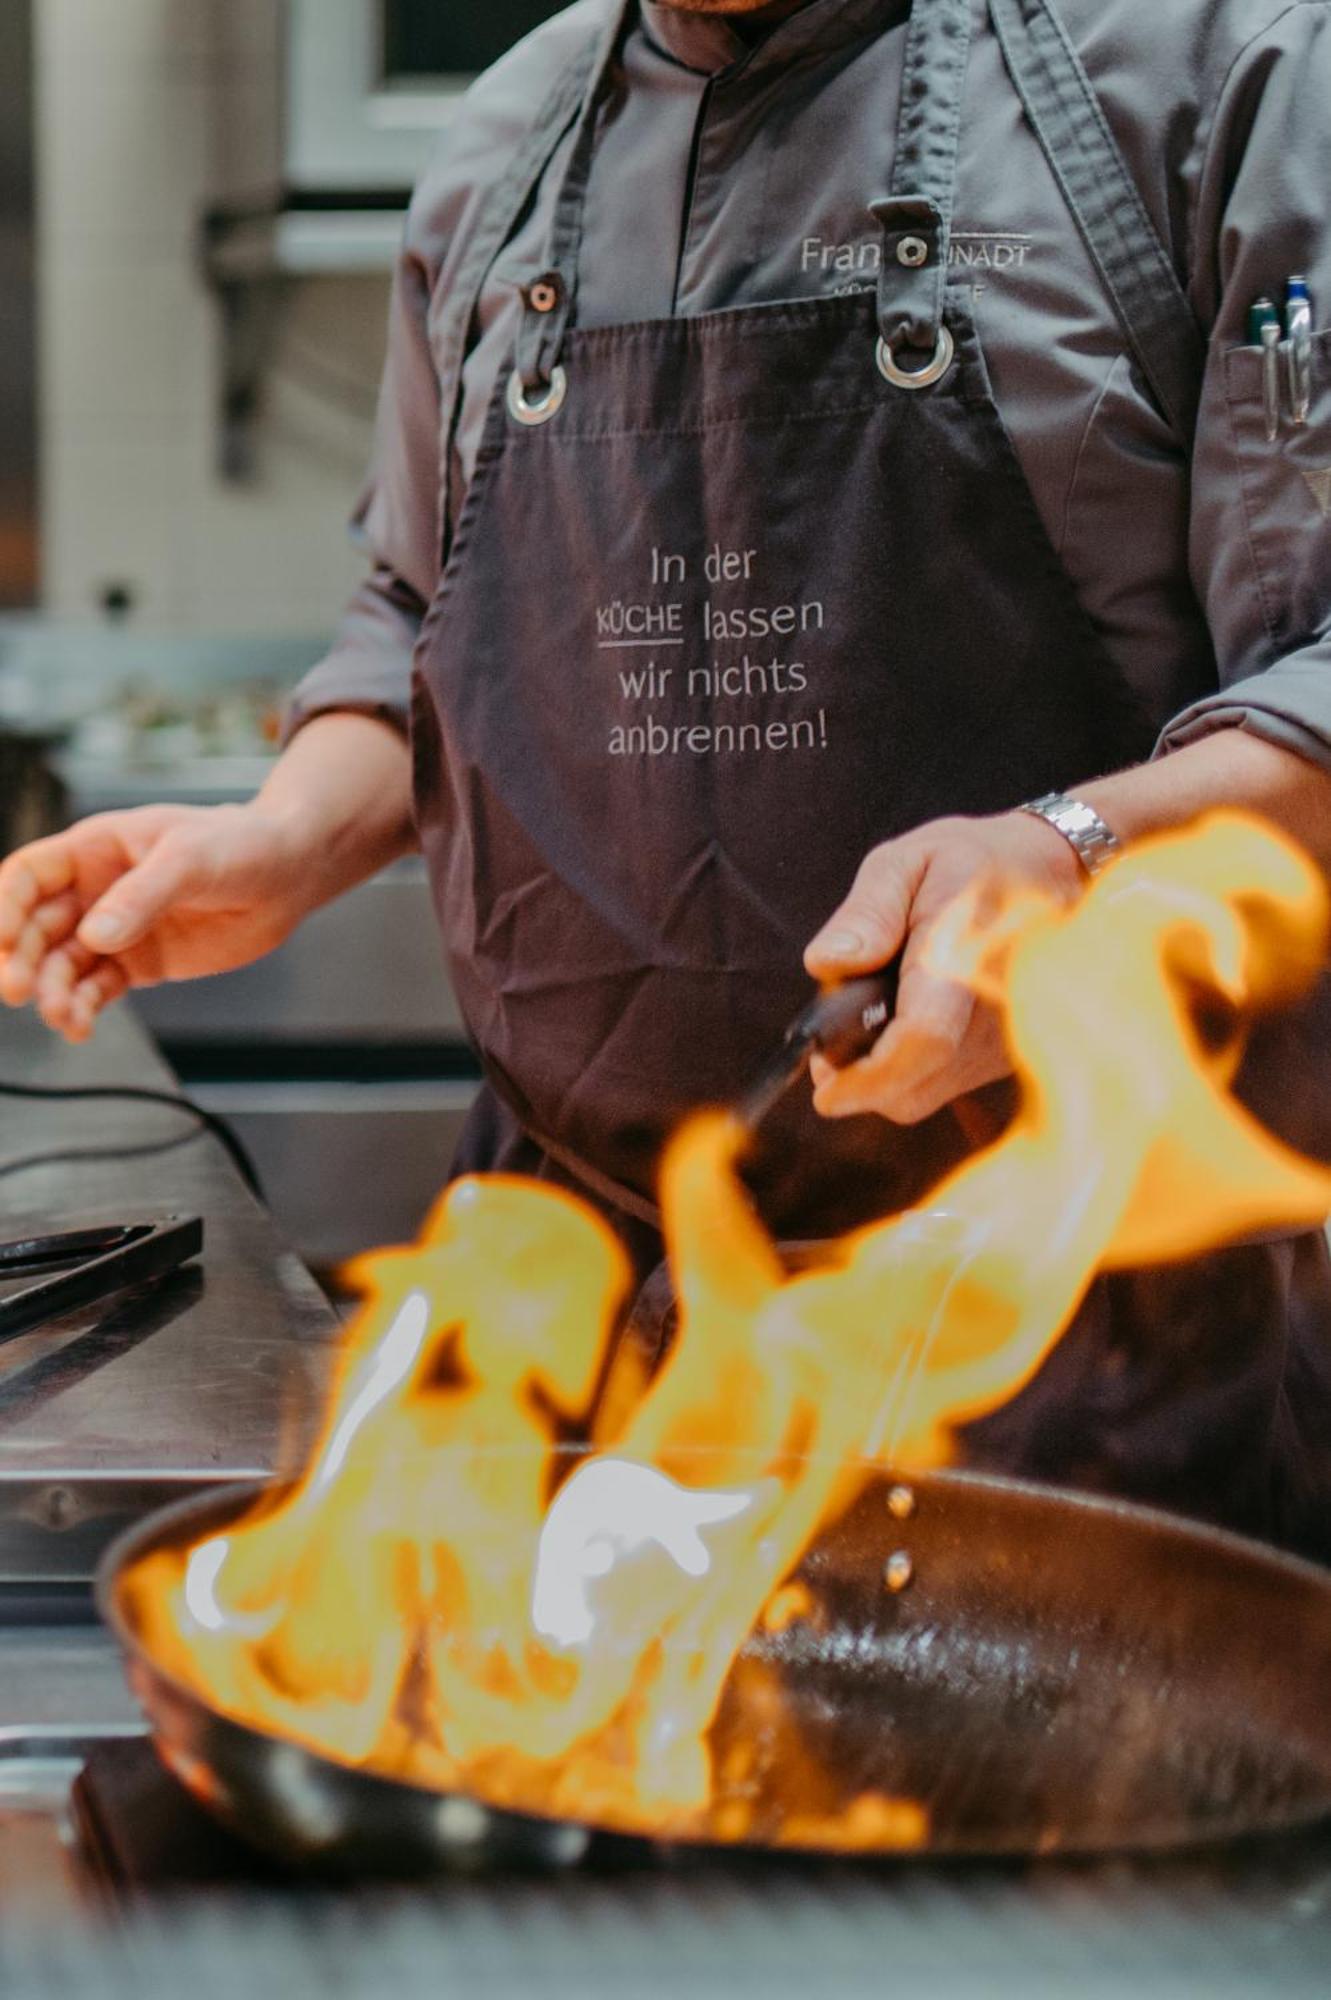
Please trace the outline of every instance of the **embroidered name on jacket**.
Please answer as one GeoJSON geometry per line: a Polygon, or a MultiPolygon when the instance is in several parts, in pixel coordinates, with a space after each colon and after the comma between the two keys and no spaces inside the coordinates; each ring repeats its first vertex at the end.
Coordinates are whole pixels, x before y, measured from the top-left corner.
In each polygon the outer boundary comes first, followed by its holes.
{"type": "MultiPolygon", "coordinates": [[[[813,235],[801,239],[800,267],[803,274],[823,274],[835,287],[850,288],[858,281],[875,280],[881,266],[882,250],[878,237],[841,241],[813,235]]],[[[949,265],[952,269],[992,272],[1004,272],[1024,267],[1033,248],[1033,239],[1028,233],[1016,232],[954,230],[950,240],[949,265]]]]}

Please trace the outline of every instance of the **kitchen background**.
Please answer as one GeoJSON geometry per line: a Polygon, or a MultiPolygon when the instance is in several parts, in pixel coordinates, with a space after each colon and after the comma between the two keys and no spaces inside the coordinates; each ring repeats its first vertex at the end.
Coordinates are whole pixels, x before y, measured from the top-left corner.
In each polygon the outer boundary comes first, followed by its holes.
{"type": "MultiPolygon", "coordinates": [[[[553,10],[549,0],[5,0],[0,32],[0,323],[6,358],[0,413],[0,848],[52,816],[171,797],[206,801],[246,795],[262,777],[284,691],[318,655],[362,564],[345,526],[370,454],[391,267],[410,184],[469,76],[553,10]]],[[[136,1002],[191,1092],[233,1118],[256,1156],[280,1222],[316,1266],[414,1229],[444,1170],[476,1076],[444,983],[419,868],[407,863],[314,920],[291,946],[254,971],[145,996],[136,1002]]]]}

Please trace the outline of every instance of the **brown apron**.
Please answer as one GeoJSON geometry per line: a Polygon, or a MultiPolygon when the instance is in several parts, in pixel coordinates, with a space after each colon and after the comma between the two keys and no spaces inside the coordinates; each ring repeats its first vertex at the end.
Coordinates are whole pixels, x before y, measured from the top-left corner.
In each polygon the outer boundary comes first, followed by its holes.
{"type": "MultiPolygon", "coordinates": [[[[518,1142],[648,1230],[662,1141],[690,1108],[733,1097],[808,995],[800,954],[874,845],[944,813],[994,813],[1148,755],[1166,716],[1145,713],[1108,657],[1047,537],[993,398],[963,287],[947,281],[959,120],[972,25],[972,0],[936,0],[913,9],[890,192],[868,202],[884,233],[878,292],[583,330],[575,321],[579,252],[598,110],[635,11],[627,0],[591,63],[542,275],[528,287],[511,377],[500,384],[418,652],[413,721],[419,823],[455,987],[492,1086],[526,1136],[518,1142]]],[[[1185,1353],[1170,1355],[1148,1278],[1099,1287],[1040,1384],[974,1438],[977,1453],[1056,1476],[1148,1490],[1215,1511],[1217,1477],[1271,1490],[1268,1446],[1284,1363],[1291,1247],[1230,1253],[1226,1297],[1244,1301],[1240,1331],[1194,1310],[1185,1353]]],[[[916,1200],[966,1149],[954,1111],[906,1134],[875,1118],[826,1124],[799,1092],[773,1121],[750,1177],[767,1222],[782,1237],[823,1236],[916,1200]]],[[[1123,255],[1121,311],[1168,319],[1153,236],[1123,255]]],[[[469,1166],[516,1163],[488,1105],[465,1157],[469,1166]]],[[[1166,1285],[1212,1299],[1214,1280],[1197,1265],[1166,1285]]],[[[552,147],[569,114],[563,97],[546,135],[552,147]]]]}

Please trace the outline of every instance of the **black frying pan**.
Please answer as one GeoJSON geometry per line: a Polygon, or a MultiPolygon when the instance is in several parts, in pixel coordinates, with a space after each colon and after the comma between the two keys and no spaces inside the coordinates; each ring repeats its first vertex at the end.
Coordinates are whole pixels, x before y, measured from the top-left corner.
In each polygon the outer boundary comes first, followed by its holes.
{"type": "MultiPolygon", "coordinates": [[[[1163,1848],[1257,1831],[1291,1828],[1331,1814],[1331,1571],[1141,1508],[964,1474],[932,1475],[913,1483],[914,1512],[877,1473],[852,1509],[817,1541],[800,1571],[819,1607],[818,1619],[752,1637],[733,1670],[713,1734],[718,1770],[737,1737],[759,1745],[751,1847],[782,1841],[779,1775],[795,1759],[829,1810],[870,1790],[921,1801],[928,1810],[930,1853],[1011,1854],[1163,1848]],[[894,1592],[883,1581],[891,1557],[909,1557],[910,1583],[894,1592]],[[768,1695],[773,1673],[786,1691],[776,1724],[768,1695]]],[[[332,1761],[226,1716],[160,1669],[128,1621],[121,1579],[149,1549],[196,1540],[225,1526],[254,1502],[256,1487],[190,1499],[137,1526],[108,1550],[99,1579],[100,1609],[126,1651],[129,1676],[165,1761],[209,1808],[253,1841],[287,1858],[337,1871],[400,1876],[468,1863],[573,1861],[593,1847],[643,1848],[623,1836],[503,1813],[332,1761]]]]}

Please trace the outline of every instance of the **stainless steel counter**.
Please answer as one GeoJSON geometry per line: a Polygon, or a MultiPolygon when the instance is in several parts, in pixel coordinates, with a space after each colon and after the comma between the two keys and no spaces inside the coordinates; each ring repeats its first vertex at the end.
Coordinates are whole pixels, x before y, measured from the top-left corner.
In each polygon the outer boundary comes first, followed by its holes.
{"type": "MultiPolygon", "coordinates": [[[[15,1237],[33,1220],[64,1227],[83,1221],[131,1221],[183,1210],[203,1216],[204,1256],[154,1288],[91,1307],[0,1347],[0,1583],[87,1578],[109,1536],[149,1507],[203,1485],[261,1475],[306,1438],[317,1411],[337,1322],[323,1295],[240,1182],[217,1141],[174,1110],[139,1104],[19,1102],[0,1096],[0,1240],[15,1237]]],[[[87,1049],[69,1050],[30,1016],[0,1010],[0,1079],[60,1087],[114,1084],[170,1088],[173,1081],[125,1010],[112,1011],[87,1049]]]]}

